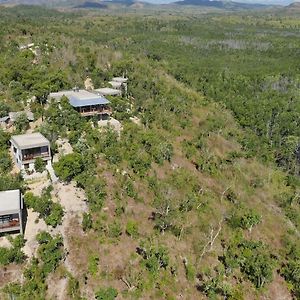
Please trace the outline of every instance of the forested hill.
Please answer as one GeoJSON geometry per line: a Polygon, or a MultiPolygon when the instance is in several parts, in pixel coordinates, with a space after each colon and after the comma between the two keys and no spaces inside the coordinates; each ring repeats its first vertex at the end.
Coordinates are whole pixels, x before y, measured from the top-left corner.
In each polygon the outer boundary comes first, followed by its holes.
{"type": "Polygon", "coordinates": [[[258,9],[267,8],[268,6],[269,5],[257,4],[253,4],[241,3],[234,1],[224,1],[198,0],[185,0],[181,1],[176,1],[175,4],[180,5],[191,5],[207,7],[213,7],[223,9],[258,9]]]}
{"type": "Polygon", "coordinates": [[[0,191],[20,188],[24,196],[28,215],[25,236],[0,237],[1,299],[231,299],[300,299],[300,200],[299,161],[300,115],[299,82],[300,16],[286,12],[262,13],[203,14],[202,9],[157,10],[116,12],[59,12],[39,7],[22,6],[0,9],[0,119],[15,111],[31,110],[36,121],[30,123],[23,113],[12,126],[0,128],[0,191]],[[88,76],[96,88],[108,86],[112,77],[128,76],[128,91],[124,96],[110,97],[113,118],[121,122],[122,128],[119,132],[110,127],[100,127],[98,120],[82,118],[64,97],[60,102],[47,100],[49,93],[83,86],[88,76]],[[19,174],[9,152],[10,135],[25,133],[31,130],[40,132],[50,140],[54,171],[59,180],[51,182],[41,162],[34,164],[38,174],[46,173],[44,180],[32,180],[19,174]]]}
{"type": "MultiPolygon", "coordinates": [[[[114,5],[125,5],[130,6],[135,3],[135,1],[119,0],[97,1],[99,0],[83,1],[85,0],[0,0],[0,4],[16,4],[37,5],[41,5],[51,7],[58,7],[81,8],[99,9],[115,7],[114,5]]],[[[199,0],[185,0],[181,1],[175,1],[169,5],[181,5],[183,6],[188,5],[200,6],[204,8],[214,8],[230,10],[258,9],[270,8],[273,6],[258,4],[254,4],[240,3],[237,1],[199,0]]],[[[145,1],[146,4],[149,1],[145,1]]],[[[158,3],[156,6],[160,6],[158,3]]],[[[150,3],[147,4],[150,5],[150,3]]]]}

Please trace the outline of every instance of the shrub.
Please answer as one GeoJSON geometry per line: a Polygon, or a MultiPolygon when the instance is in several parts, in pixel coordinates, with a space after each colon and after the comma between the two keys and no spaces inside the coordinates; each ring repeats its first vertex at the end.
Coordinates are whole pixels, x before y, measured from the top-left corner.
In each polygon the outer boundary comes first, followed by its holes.
{"type": "Polygon", "coordinates": [[[46,169],[45,167],[45,163],[42,158],[39,157],[35,159],[34,165],[35,171],[41,173],[46,169]]]}
{"type": "Polygon", "coordinates": [[[108,232],[109,237],[113,238],[117,238],[122,234],[122,230],[121,225],[119,222],[115,221],[113,223],[109,225],[108,232]]]}
{"type": "Polygon", "coordinates": [[[99,261],[99,257],[95,255],[93,255],[88,258],[88,270],[91,275],[96,275],[96,274],[98,270],[99,261]]]}
{"type": "Polygon", "coordinates": [[[24,199],[27,206],[31,208],[35,211],[39,213],[40,217],[44,219],[47,225],[52,225],[50,226],[55,227],[63,222],[62,221],[62,220],[64,213],[62,206],[58,203],[53,202],[51,199],[50,188],[43,190],[42,195],[41,197],[35,196],[32,192],[28,192],[24,195],[24,199]]]}
{"type": "Polygon", "coordinates": [[[250,233],[253,227],[261,222],[261,216],[257,214],[257,213],[252,210],[251,210],[245,214],[241,218],[241,227],[250,231],[250,233]]]}
{"type": "Polygon", "coordinates": [[[82,299],[80,295],[80,288],[79,281],[70,274],[68,274],[68,280],[67,293],[69,297],[70,295],[71,299],[74,299],[78,300],[82,299]]]}
{"type": "Polygon", "coordinates": [[[86,231],[92,228],[93,222],[92,223],[92,218],[91,214],[87,213],[83,213],[83,218],[82,223],[83,231],[86,231]]]}
{"type": "Polygon", "coordinates": [[[52,202],[51,205],[50,210],[50,214],[44,218],[47,225],[49,225],[53,227],[56,227],[57,225],[62,223],[62,219],[64,215],[64,212],[62,206],[58,203],[52,202]]]}
{"type": "MultiPolygon", "coordinates": [[[[287,282],[289,283],[293,294],[296,299],[300,299],[300,248],[297,244],[293,244],[288,248],[290,248],[286,256],[286,262],[283,266],[282,270],[282,274],[287,282]]],[[[290,245],[285,245],[288,246],[290,245]]]]}
{"type": "Polygon", "coordinates": [[[271,281],[273,274],[274,265],[274,261],[271,255],[268,251],[265,245],[261,242],[251,241],[245,240],[239,237],[238,239],[232,241],[232,242],[227,249],[222,260],[227,271],[228,272],[235,268],[239,267],[242,273],[244,273],[247,277],[257,288],[261,288],[267,283],[271,281]]]}
{"type": "Polygon", "coordinates": [[[146,242],[142,242],[138,252],[143,258],[144,259],[143,263],[146,268],[152,275],[156,275],[161,268],[162,268],[166,269],[169,264],[169,260],[168,251],[164,246],[155,246],[151,244],[151,240],[146,242]]]}
{"type": "Polygon", "coordinates": [[[25,245],[25,241],[23,235],[19,235],[15,238],[10,238],[11,243],[13,247],[8,248],[4,247],[0,247],[0,265],[6,265],[11,263],[15,263],[19,264],[23,262],[25,259],[25,255],[21,249],[25,245]]]}
{"type": "Polygon", "coordinates": [[[58,162],[53,165],[55,172],[58,177],[64,181],[71,181],[74,177],[78,175],[84,171],[84,162],[80,154],[76,153],[72,153],[64,156],[58,162]]]}
{"type": "Polygon", "coordinates": [[[106,184],[104,180],[100,178],[92,178],[86,182],[85,190],[89,204],[92,210],[100,210],[103,206],[104,201],[106,197],[106,184]]]}
{"type": "MultiPolygon", "coordinates": [[[[7,173],[11,170],[12,166],[12,162],[9,153],[6,151],[0,151],[0,173],[4,173],[5,172],[7,173]]],[[[1,131],[0,133],[1,135],[1,131]]]]}
{"type": "Polygon", "coordinates": [[[139,234],[138,230],[138,226],[136,222],[131,220],[127,222],[126,227],[126,233],[133,238],[136,238],[139,234]]]}
{"type": "Polygon", "coordinates": [[[97,300],[114,300],[116,298],[118,294],[117,290],[111,287],[107,288],[102,288],[97,292],[96,292],[95,296],[97,300]]]}
{"type": "Polygon", "coordinates": [[[54,238],[48,232],[42,231],[44,232],[40,232],[37,236],[37,240],[40,245],[38,249],[38,256],[41,260],[43,263],[43,270],[46,275],[54,271],[57,267],[62,259],[64,254],[63,245],[63,241],[62,236],[58,235],[57,234],[54,238]]]}
{"type": "Polygon", "coordinates": [[[14,123],[14,125],[16,129],[18,132],[22,132],[29,128],[29,122],[26,114],[24,113],[23,113],[19,115],[16,119],[14,123]]]}

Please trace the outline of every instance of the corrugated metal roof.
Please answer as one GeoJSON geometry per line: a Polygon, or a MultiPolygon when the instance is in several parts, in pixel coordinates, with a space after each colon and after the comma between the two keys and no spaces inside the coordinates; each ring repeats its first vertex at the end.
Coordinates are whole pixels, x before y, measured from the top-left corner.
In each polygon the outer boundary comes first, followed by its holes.
{"type": "Polygon", "coordinates": [[[79,90],[77,91],[65,91],[54,93],[50,93],[50,98],[60,99],[61,97],[66,96],[69,100],[70,104],[74,107],[81,107],[93,105],[103,105],[108,104],[111,102],[102,96],[85,90],[79,90]]]}
{"type": "Polygon", "coordinates": [[[69,96],[68,98],[70,102],[70,104],[74,107],[80,107],[94,105],[103,105],[111,103],[105,98],[101,96],[94,97],[81,99],[77,97],[73,96],[69,96]]]}

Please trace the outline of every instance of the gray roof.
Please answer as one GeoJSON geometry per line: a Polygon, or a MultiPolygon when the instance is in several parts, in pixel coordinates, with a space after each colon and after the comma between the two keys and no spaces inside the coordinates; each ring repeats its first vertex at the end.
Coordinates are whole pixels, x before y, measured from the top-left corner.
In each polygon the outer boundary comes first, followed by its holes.
{"type": "Polygon", "coordinates": [[[70,104],[74,107],[81,107],[93,105],[103,105],[108,104],[111,102],[104,97],[95,93],[84,90],[72,90],[70,91],[63,91],[55,93],[50,93],[49,97],[51,98],[58,99],[63,98],[61,97],[66,96],[69,100],[70,104]]]}
{"type": "Polygon", "coordinates": [[[20,190],[7,190],[9,191],[4,191],[0,192],[0,213],[2,212],[6,212],[19,210],[23,208],[23,203],[22,203],[20,190]]]}
{"type": "Polygon", "coordinates": [[[32,112],[28,111],[22,111],[18,112],[11,112],[9,113],[9,117],[12,122],[16,121],[17,118],[22,114],[26,114],[27,118],[29,121],[33,121],[34,120],[34,116],[32,112]]]}
{"type": "Polygon", "coordinates": [[[95,89],[94,92],[96,92],[100,94],[101,95],[105,96],[110,95],[110,96],[121,95],[121,91],[117,89],[107,88],[98,88],[100,89],[95,89]]]}
{"type": "Polygon", "coordinates": [[[116,77],[112,78],[112,81],[123,83],[126,83],[128,80],[128,78],[120,77],[116,77]]]}
{"type": "Polygon", "coordinates": [[[22,149],[27,149],[39,147],[48,146],[50,145],[50,142],[40,133],[33,133],[31,134],[27,134],[12,136],[11,139],[11,143],[15,144],[19,149],[24,150],[22,149]]]}
{"type": "Polygon", "coordinates": [[[122,82],[112,81],[107,82],[114,88],[121,88],[122,86],[122,82]]]}
{"type": "Polygon", "coordinates": [[[5,117],[0,118],[0,123],[7,122],[5,121],[9,120],[9,116],[5,116],[5,117]]]}

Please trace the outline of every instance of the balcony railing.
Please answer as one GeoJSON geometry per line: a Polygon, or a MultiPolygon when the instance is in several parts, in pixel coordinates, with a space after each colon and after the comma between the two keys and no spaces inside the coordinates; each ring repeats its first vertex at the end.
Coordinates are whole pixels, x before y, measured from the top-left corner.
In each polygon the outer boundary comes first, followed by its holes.
{"type": "Polygon", "coordinates": [[[112,112],[112,110],[110,109],[97,109],[99,110],[94,109],[96,110],[84,111],[80,111],[80,114],[83,116],[91,116],[99,114],[111,114],[112,112]]]}
{"type": "Polygon", "coordinates": [[[7,222],[1,223],[0,224],[0,229],[4,229],[12,227],[19,227],[20,225],[20,221],[15,219],[13,220],[11,220],[7,222]]]}
{"type": "Polygon", "coordinates": [[[32,160],[39,157],[41,158],[45,157],[49,157],[49,153],[47,152],[43,152],[45,153],[35,153],[23,154],[22,159],[23,161],[32,160]]]}

